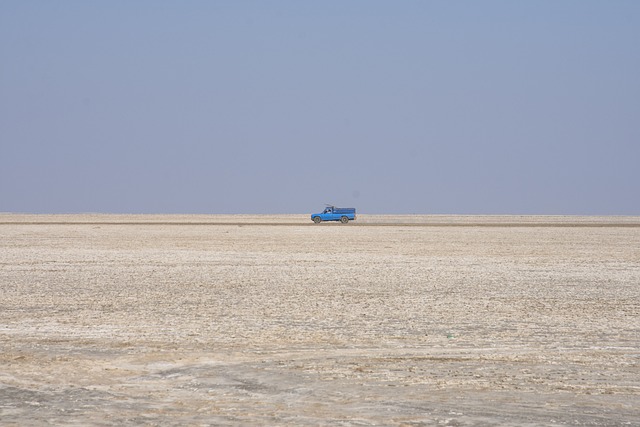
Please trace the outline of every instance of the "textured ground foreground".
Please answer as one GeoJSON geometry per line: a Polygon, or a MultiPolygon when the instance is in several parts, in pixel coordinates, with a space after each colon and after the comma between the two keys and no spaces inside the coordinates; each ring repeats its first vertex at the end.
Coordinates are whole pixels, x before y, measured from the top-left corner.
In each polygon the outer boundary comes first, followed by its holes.
{"type": "Polygon", "coordinates": [[[305,216],[33,216],[0,214],[0,424],[5,425],[453,425],[640,425],[640,218],[486,217],[361,217],[354,224],[314,224],[305,216]]]}

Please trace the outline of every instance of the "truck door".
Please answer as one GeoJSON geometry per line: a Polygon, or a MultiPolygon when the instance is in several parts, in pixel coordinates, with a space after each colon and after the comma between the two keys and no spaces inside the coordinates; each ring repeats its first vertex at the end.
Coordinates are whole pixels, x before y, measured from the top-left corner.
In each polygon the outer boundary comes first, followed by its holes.
{"type": "Polygon", "coordinates": [[[332,209],[327,209],[326,217],[328,221],[331,221],[336,219],[335,217],[334,210],[332,209]]]}

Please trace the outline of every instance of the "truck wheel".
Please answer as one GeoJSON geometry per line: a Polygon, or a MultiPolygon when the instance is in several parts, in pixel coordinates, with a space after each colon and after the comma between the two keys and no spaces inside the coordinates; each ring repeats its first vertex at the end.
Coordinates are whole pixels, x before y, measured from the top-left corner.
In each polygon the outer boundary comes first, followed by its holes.
{"type": "Polygon", "coordinates": [[[323,220],[320,217],[316,217],[313,219],[314,223],[318,224],[323,220]]]}
{"type": "Polygon", "coordinates": [[[342,222],[340,223],[347,224],[349,220],[348,217],[344,216],[342,216],[340,221],[342,222]]]}

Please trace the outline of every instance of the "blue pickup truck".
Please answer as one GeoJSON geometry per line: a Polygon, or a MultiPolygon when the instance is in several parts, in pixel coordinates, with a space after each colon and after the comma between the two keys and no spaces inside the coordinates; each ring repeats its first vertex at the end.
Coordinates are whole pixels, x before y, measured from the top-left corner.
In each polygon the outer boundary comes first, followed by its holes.
{"type": "Polygon", "coordinates": [[[339,208],[332,206],[327,206],[323,212],[311,215],[311,219],[317,224],[323,221],[339,221],[345,224],[349,222],[349,220],[356,220],[356,208],[339,208]]]}

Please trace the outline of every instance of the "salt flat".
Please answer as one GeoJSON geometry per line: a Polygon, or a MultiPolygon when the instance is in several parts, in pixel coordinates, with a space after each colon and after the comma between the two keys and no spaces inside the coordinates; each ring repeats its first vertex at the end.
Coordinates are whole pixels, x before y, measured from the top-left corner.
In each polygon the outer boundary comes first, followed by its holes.
{"type": "Polygon", "coordinates": [[[426,216],[360,216],[353,224],[312,224],[308,216],[114,215],[0,215],[0,425],[380,425],[639,425],[640,413],[640,217],[426,216]]]}

